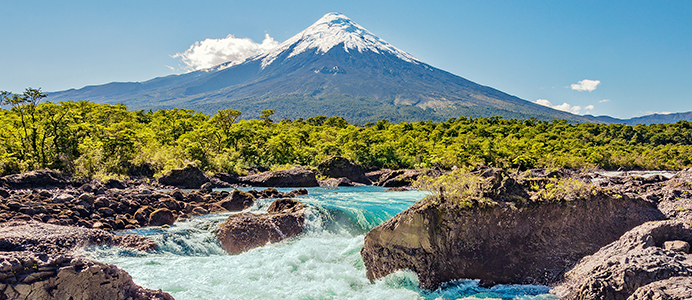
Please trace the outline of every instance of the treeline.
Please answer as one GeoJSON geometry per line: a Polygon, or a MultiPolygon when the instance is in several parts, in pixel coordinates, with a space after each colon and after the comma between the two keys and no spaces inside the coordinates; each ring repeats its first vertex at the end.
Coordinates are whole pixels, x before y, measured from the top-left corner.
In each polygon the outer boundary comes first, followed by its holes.
{"type": "Polygon", "coordinates": [[[185,109],[173,109],[153,111],[130,111],[123,105],[97,104],[83,101],[54,103],[41,101],[45,96],[40,90],[28,89],[22,94],[2,93],[2,102],[8,109],[0,109],[0,171],[2,175],[49,167],[81,177],[128,175],[152,176],[167,170],[194,164],[209,172],[243,173],[251,167],[280,168],[292,165],[315,166],[324,159],[337,155],[349,158],[368,168],[407,168],[436,167],[447,169],[485,165],[495,167],[521,169],[545,167],[624,169],[664,169],[677,170],[692,166],[692,123],[683,121],[672,124],[640,125],[571,124],[565,121],[507,120],[499,117],[483,118],[452,118],[445,122],[426,121],[395,124],[383,120],[356,127],[340,117],[272,120],[273,110],[265,110],[259,119],[237,121],[241,111],[225,109],[212,116],[185,109]]]}

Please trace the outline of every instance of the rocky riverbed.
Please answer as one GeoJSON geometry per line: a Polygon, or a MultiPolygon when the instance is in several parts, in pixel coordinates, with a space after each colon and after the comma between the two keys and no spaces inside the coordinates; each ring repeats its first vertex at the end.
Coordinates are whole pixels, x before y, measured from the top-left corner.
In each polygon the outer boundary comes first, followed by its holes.
{"type": "MultiPolygon", "coordinates": [[[[461,199],[443,191],[420,201],[367,234],[361,253],[371,281],[404,268],[416,272],[422,287],[434,289],[451,280],[466,278],[480,279],[485,286],[500,283],[542,284],[552,286],[555,294],[568,299],[688,299],[692,274],[690,247],[692,240],[692,169],[675,174],[590,172],[584,173],[568,170],[533,170],[514,174],[485,167],[472,174],[480,179],[475,195],[461,199]]],[[[316,172],[302,168],[254,173],[246,176],[219,174],[210,177],[193,167],[173,171],[157,179],[136,179],[96,181],[73,180],[53,171],[42,170],[0,178],[0,299],[37,299],[56,298],[91,299],[105,295],[110,299],[172,299],[167,293],[142,288],[134,284],[128,274],[114,266],[87,260],[79,255],[80,248],[101,246],[130,248],[136,251],[157,251],[154,243],[139,236],[115,235],[109,231],[150,226],[168,226],[181,219],[217,212],[239,212],[252,206],[260,198],[279,199],[263,214],[234,213],[220,227],[216,236],[226,252],[237,253],[300,234],[305,220],[305,205],[290,198],[308,193],[304,188],[284,193],[275,189],[217,192],[214,187],[247,186],[339,186],[374,185],[404,189],[422,175],[439,176],[440,170],[381,170],[368,172],[347,160],[337,158],[326,162],[316,172]]]]}
{"type": "MultiPolygon", "coordinates": [[[[142,180],[74,181],[50,170],[42,170],[0,178],[0,239],[0,300],[9,299],[173,299],[167,293],[145,289],[134,284],[126,272],[116,267],[82,258],[78,250],[88,247],[102,246],[131,248],[140,251],[156,251],[156,244],[145,238],[133,235],[113,235],[110,230],[131,229],[148,226],[165,226],[173,224],[177,220],[217,212],[240,211],[251,207],[257,199],[266,198],[284,199],[283,203],[300,203],[289,199],[308,192],[304,189],[298,189],[288,193],[282,193],[273,188],[262,190],[219,192],[212,191],[213,185],[208,181],[203,183],[198,190],[161,189],[168,187],[142,180]]],[[[284,215],[299,215],[297,210],[288,211],[292,206],[273,209],[271,218],[280,218],[284,215]]],[[[292,235],[302,232],[301,223],[292,226],[292,235]]],[[[287,236],[271,239],[277,241],[287,236]]]]}

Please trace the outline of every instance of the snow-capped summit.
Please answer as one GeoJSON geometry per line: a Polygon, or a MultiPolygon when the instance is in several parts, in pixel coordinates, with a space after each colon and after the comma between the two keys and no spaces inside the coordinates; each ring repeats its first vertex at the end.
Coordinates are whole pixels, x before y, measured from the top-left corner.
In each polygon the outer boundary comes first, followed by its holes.
{"type": "Polygon", "coordinates": [[[360,52],[369,51],[379,53],[383,52],[392,54],[405,61],[418,64],[419,60],[407,53],[398,49],[385,41],[376,36],[344,15],[342,14],[333,12],[325,15],[311,26],[290,38],[278,46],[267,53],[260,55],[253,60],[261,60],[263,68],[271,64],[278,56],[286,51],[291,51],[287,58],[300,54],[307,51],[314,51],[315,54],[323,54],[338,45],[343,44],[344,49],[347,53],[350,49],[354,49],[360,52]]]}

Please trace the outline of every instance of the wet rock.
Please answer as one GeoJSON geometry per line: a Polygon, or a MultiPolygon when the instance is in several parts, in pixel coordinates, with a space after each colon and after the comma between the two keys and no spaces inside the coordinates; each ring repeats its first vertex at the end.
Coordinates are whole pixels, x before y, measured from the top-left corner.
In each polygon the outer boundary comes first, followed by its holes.
{"type": "Polygon", "coordinates": [[[332,178],[347,178],[349,181],[367,184],[373,183],[365,176],[365,169],[361,166],[341,156],[335,156],[320,163],[317,168],[321,175],[332,178]]]}
{"type": "MultiPolygon", "coordinates": [[[[687,277],[692,276],[692,257],[684,253],[663,248],[666,241],[679,241],[692,242],[692,228],[689,223],[680,221],[671,220],[667,221],[648,222],[629,231],[616,241],[604,247],[594,254],[583,258],[575,267],[565,274],[563,282],[554,288],[553,292],[565,299],[627,299],[642,287],[674,277],[687,277]]],[[[660,284],[643,289],[636,297],[655,292],[660,284]]]]}
{"type": "Polygon", "coordinates": [[[10,197],[10,193],[5,189],[0,188],[0,198],[6,198],[10,197]]]}
{"type": "Polygon", "coordinates": [[[319,185],[314,172],[310,170],[299,168],[294,168],[289,170],[271,171],[261,173],[247,176],[241,178],[241,183],[253,186],[270,187],[315,187],[319,185]]]}
{"type": "Polygon", "coordinates": [[[182,169],[171,170],[158,179],[159,184],[167,186],[172,186],[189,189],[198,189],[205,183],[209,182],[209,180],[205,175],[198,167],[189,166],[182,169]]]}
{"type": "Polygon", "coordinates": [[[237,190],[233,190],[228,197],[218,203],[220,206],[229,211],[241,211],[250,207],[255,203],[255,197],[250,193],[244,192],[237,190]]]}
{"type": "Polygon", "coordinates": [[[165,224],[167,225],[171,225],[175,222],[176,218],[172,211],[166,208],[161,208],[152,212],[149,217],[148,224],[151,226],[160,226],[165,224]]]}
{"type": "Polygon", "coordinates": [[[304,209],[304,205],[300,202],[292,199],[287,199],[285,198],[283,199],[276,200],[269,205],[267,212],[270,214],[272,214],[285,213],[283,214],[297,212],[304,209]]]}
{"type": "Polygon", "coordinates": [[[304,225],[304,208],[301,203],[288,199],[281,199],[276,201],[270,205],[272,213],[265,214],[243,213],[232,215],[221,225],[217,233],[217,237],[226,251],[232,254],[236,254],[271,243],[275,243],[285,239],[302,233],[304,225]],[[274,204],[278,201],[280,204],[274,204]]]}
{"type": "Polygon", "coordinates": [[[199,207],[195,207],[191,210],[191,214],[194,216],[199,216],[208,214],[210,212],[206,209],[198,206],[199,207]]]}

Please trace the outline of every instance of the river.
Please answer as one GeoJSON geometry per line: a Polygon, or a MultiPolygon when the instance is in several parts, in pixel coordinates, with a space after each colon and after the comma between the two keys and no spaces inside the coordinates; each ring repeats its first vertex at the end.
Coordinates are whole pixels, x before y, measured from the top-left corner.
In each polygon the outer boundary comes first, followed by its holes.
{"type": "MultiPolygon", "coordinates": [[[[409,207],[426,194],[419,191],[391,192],[379,187],[350,187],[328,188],[308,188],[309,194],[297,199],[308,205],[306,216],[306,230],[304,234],[281,242],[254,249],[238,255],[227,255],[214,238],[215,229],[232,213],[212,214],[180,221],[167,228],[151,227],[124,231],[120,233],[144,235],[156,241],[161,249],[155,254],[117,248],[105,248],[87,249],[85,255],[102,262],[114,264],[128,272],[137,284],[152,289],[161,289],[179,300],[188,299],[557,299],[548,293],[548,287],[529,285],[501,285],[490,288],[480,288],[477,280],[461,280],[448,283],[436,291],[420,289],[415,272],[401,271],[371,283],[365,276],[366,271],[360,254],[365,234],[374,227],[409,207]]],[[[273,200],[258,200],[249,210],[253,212],[264,212],[273,200]]]]}

